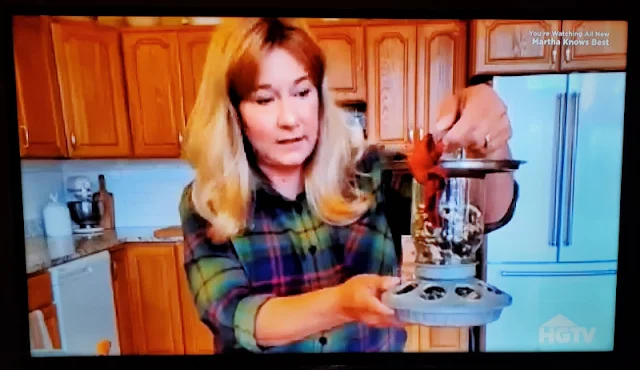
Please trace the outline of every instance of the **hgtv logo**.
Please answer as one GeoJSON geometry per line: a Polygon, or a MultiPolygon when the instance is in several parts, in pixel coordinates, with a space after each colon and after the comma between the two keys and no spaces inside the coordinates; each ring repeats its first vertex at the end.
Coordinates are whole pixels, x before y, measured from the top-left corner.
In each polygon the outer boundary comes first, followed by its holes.
{"type": "Polygon", "coordinates": [[[562,315],[558,315],[553,318],[542,325],[539,329],[539,343],[544,344],[586,343],[590,343],[593,341],[596,331],[595,327],[588,328],[579,326],[564,316],[562,315]]]}

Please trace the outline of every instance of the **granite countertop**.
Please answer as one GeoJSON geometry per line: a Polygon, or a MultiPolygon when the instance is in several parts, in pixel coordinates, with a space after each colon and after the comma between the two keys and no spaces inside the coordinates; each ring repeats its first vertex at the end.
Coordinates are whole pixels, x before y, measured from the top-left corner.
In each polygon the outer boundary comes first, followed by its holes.
{"type": "Polygon", "coordinates": [[[33,274],[61,264],[116,247],[124,243],[137,242],[161,243],[166,242],[181,242],[183,237],[165,237],[159,238],[154,236],[154,231],[161,227],[151,228],[118,228],[114,230],[105,230],[102,234],[94,235],[81,235],[75,234],[71,236],[59,237],[31,237],[25,239],[26,266],[27,274],[33,274]]]}

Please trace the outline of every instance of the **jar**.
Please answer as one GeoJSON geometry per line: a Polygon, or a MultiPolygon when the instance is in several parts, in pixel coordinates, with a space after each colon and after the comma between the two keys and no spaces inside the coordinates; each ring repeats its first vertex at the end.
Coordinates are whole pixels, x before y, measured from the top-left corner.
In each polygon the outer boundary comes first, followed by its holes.
{"type": "Polygon", "coordinates": [[[70,215],[67,207],[60,203],[56,194],[50,194],[50,202],[43,208],[43,217],[45,232],[45,236],[50,237],[67,236],[72,234],[72,224],[70,215]]]}
{"type": "Polygon", "coordinates": [[[482,246],[484,233],[484,182],[482,177],[447,177],[442,179],[436,188],[421,185],[414,178],[412,186],[411,223],[411,233],[416,251],[416,264],[445,265],[476,264],[475,252],[482,246]]]}

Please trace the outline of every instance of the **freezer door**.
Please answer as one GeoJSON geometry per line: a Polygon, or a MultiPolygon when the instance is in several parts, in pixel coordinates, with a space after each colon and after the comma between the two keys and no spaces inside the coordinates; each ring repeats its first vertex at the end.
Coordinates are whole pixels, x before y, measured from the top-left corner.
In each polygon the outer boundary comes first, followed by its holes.
{"type": "Polygon", "coordinates": [[[553,351],[609,351],[613,349],[616,289],[616,263],[608,264],[591,264],[488,265],[486,281],[513,296],[513,304],[509,307],[505,308],[500,318],[484,327],[484,350],[488,352],[553,351]]]}
{"type": "Polygon", "coordinates": [[[612,72],[610,73],[583,73],[570,75],[567,114],[566,154],[563,187],[563,211],[559,260],[565,262],[592,261],[608,261],[617,260],[619,239],[619,228],[624,122],[626,77],[624,72],[612,72]]]}
{"type": "Polygon", "coordinates": [[[508,114],[512,127],[512,135],[510,146],[514,159],[527,161],[514,175],[520,186],[520,196],[513,219],[506,226],[487,235],[487,260],[496,263],[508,261],[531,262],[555,262],[557,257],[560,196],[561,168],[558,164],[562,149],[560,144],[561,130],[564,126],[567,75],[538,75],[536,76],[503,76],[494,78],[494,88],[507,106],[508,114]]]}

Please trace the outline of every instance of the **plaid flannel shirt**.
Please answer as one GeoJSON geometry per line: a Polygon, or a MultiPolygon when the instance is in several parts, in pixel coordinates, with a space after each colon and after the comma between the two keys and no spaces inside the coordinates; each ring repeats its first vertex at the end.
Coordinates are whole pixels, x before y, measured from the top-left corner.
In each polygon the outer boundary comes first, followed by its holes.
{"type": "Polygon", "coordinates": [[[374,193],[375,201],[371,208],[355,223],[341,227],[325,224],[312,213],[303,192],[294,200],[285,199],[265,181],[258,181],[246,231],[225,243],[215,245],[206,236],[209,224],[195,210],[191,200],[191,183],[185,187],[179,207],[184,235],[186,273],[196,306],[203,322],[210,328],[214,336],[216,354],[243,351],[259,353],[306,352],[402,352],[408,335],[403,328],[375,328],[359,323],[352,323],[310,336],[292,344],[274,347],[263,347],[256,343],[255,322],[257,311],[271,297],[296,295],[339,284],[358,274],[399,275],[401,258],[400,235],[392,217],[387,217],[394,198],[400,195],[382,181],[382,163],[380,153],[373,149],[366,153],[360,163],[360,169],[371,174],[359,180],[360,188],[374,193]]]}

